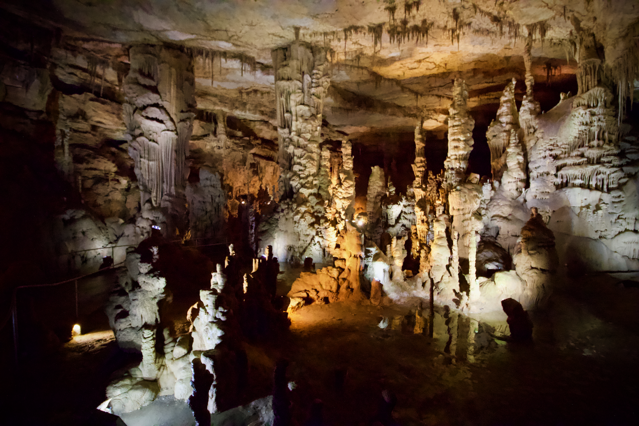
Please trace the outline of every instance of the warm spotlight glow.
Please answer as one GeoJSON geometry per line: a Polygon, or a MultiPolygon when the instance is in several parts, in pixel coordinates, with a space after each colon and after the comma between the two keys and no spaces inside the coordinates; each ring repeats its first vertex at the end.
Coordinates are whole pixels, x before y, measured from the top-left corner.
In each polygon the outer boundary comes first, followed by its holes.
{"type": "Polygon", "coordinates": [[[81,328],[79,324],[75,324],[72,329],[72,335],[73,337],[81,335],[81,328]]]}
{"type": "Polygon", "coordinates": [[[357,223],[360,227],[364,225],[364,220],[360,219],[359,219],[357,223]]]}

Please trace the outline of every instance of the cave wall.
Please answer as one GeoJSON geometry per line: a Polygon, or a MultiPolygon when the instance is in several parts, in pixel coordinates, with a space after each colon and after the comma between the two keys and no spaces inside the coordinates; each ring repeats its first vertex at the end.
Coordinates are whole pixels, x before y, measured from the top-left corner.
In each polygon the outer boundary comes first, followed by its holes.
{"type": "MultiPolygon", "coordinates": [[[[3,248],[0,272],[19,261],[35,264],[42,274],[37,280],[45,280],[44,274],[63,275],[97,270],[105,256],[113,256],[116,263],[123,260],[128,246],[135,245],[149,234],[152,225],[159,226],[172,239],[198,239],[199,243],[231,242],[224,224],[236,218],[241,235],[244,222],[260,216],[261,207],[267,207],[277,187],[279,172],[275,142],[277,131],[259,105],[268,105],[271,92],[258,90],[237,95],[242,89],[233,90],[223,87],[212,87],[210,53],[171,46],[136,45],[131,46],[63,34],[59,29],[45,25],[41,26],[8,13],[2,15],[0,85],[0,125],[2,185],[8,208],[1,209],[5,224],[0,239],[13,242],[3,248]],[[151,193],[158,188],[141,169],[140,154],[148,156],[149,146],[140,146],[140,137],[160,143],[168,134],[174,134],[176,143],[165,153],[168,175],[160,180],[160,198],[152,201],[151,193]],[[150,57],[159,59],[147,71],[156,83],[146,82],[139,71],[150,57]]],[[[226,72],[233,73],[235,61],[229,59],[226,72]]]]}

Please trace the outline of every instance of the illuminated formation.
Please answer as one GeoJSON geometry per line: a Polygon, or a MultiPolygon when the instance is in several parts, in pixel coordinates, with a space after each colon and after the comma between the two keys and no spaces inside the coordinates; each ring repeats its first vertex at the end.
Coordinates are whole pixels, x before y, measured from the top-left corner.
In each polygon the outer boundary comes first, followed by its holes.
{"type": "Polygon", "coordinates": [[[0,179],[2,196],[0,242],[0,349],[8,373],[9,424],[73,424],[130,423],[274,425],[341,423],[362,424],[526,423],[517,414],[545,404],[535,421],[545,425],[566,418],[606,425],[609,418],[591,416],[597,401],[633,418],[629,383],[637,378],[614,369],[639,355],[639,342],[628,330],[636,321],[639,260],[639,7],[636,0],[478,1],[392,0],[338,1],[131,1],[117,8],[111,2],[54,0],[0,4],[0,179]],[[559,367],[580,381],[577,393],[553,385],[559,367]],[[617,377],[608,389],[583,366],[617,377]],[[506,371],[516,373],[517,387],[498,389],[506,371]],[[504,412],[502,392],[519,409],[504,412]],[[544,343],[509,350],[530,338],[544,343]],[[61,399],[73,403],[58,411],[61,399]]]}

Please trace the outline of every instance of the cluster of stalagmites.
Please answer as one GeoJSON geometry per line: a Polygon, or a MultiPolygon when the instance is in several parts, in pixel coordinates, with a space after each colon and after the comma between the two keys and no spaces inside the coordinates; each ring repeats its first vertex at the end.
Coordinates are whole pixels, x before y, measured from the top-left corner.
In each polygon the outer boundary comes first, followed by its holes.
{"type": "Polygon", "coordinates": [[[145,241],[127,256],[126,270],[122,274],[119,285],[110,298],[106,311],[120,348],[142,353],[142,361],[115,380],[106,388],[108,401],[105,405],[111,412],[118,415],[136,410],[154,401],[157,397],[167,395],[188,402],[199,424],[205,424],[208,416],[238,405],[240,395],[247,384],[248,359],[241,343],[246,339],[271,338],[274,334],[286,329],[289,323],[286,313],[278,310],[272,304],[279,267],[277,261],[269,254],[268,258],[254,259],[254,270],[242,279],[231,247],[226,269],[218,264],[206,288],[199,290],[199,300],[184,313],[186,320],[181,327],[167,325],[179,323],[168,316],[167,305],[184,296],[184,289],[170,271],[178,270],[180,275],[202,262],[201,258],[190,266],[186,249],[174,248],[158,235],[145,241]],[[168,288],[167,281],[183,291],[179,295],[173,294],[168,288]]]}
{"type": "MultiPolygon", "coordinates": [[[[629,181],[620,167],[628,162],[622,157],[617,140],[617,131],[608,91],[598,86],[560,106],[566,114],[558,136],[548,134],[544,115],[540,115],[538,103],[534,99],[530,66],[527,62],[527,92],[520,112],[515,104],[515,80],[505,88],[497,115],[487,133],[491,153],[492,181],[467,172],[467,160],[472,148],[472,121],[466,111],[467,93],[463,81],[455,81],[449,121],[449,149],[445,174],[440,177],[428,172],[424,154],[425,145],[419,124],[415,133],[416,154],[413,169],[415,180],[404,195],[398,194],[380,166],[372,169],[367,193],[365,235],[362,253],[363,285],[373,303],[381,303],[385,296],[397,302],[412,297],[434,297],[437,303],[475,313],[501,311],[501,301],[510,298],[517,300],[527,309],[543,307],[552,292],[552,285],[559,263],[552,227],[561,222],[561,205],[553,196],[562,188],[561,182],[570,167],[597,168],[598,172],[584,182],[571,178],[571,188],[582,184],[598,194],[599,204],[606,203],[618,212],[612,220],[626,224],[625,232],[615,232],[617,240],[608,244],[617,254],[637,256],[636,251],[626,249],[636,240],[636,231],[630,219],[627,199],[611,190],[629,181]]],[[[310,302],[325,303],[349,299],[344,291],[344,263],[340,261],[315,273],[304,273],[294,285],[290,294],[296,307],[310,302]]],[[[545,116],[555,121],[552,111],[545,116]]]]}

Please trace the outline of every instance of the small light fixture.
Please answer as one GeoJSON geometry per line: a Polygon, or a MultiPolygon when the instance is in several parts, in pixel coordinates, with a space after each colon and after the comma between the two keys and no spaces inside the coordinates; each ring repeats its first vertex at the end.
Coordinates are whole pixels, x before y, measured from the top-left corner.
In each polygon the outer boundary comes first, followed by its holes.
{"type": "Polygon", "coordinates": [[[152,228],[157,230],[161,230],[160,226],[154,225],[152,225],[152,228]]]}
{"type": "Polygon", "coordinates": [[[245,204],[245,202],[246,201],[242,200],[241,204],[245,204]]]}
{"type": "Polygon", "coordinates": [[[361,219],[359,219],[358,222],[358,226],[360,226],[360,227],[364,225],[364,221],[361,219]]]}
{"type": "Polygon", "coordinates": [[[79,324],[74,324],[72,328],[72,337],[78,336],[81,335],[81,328],[79,324]]]}

